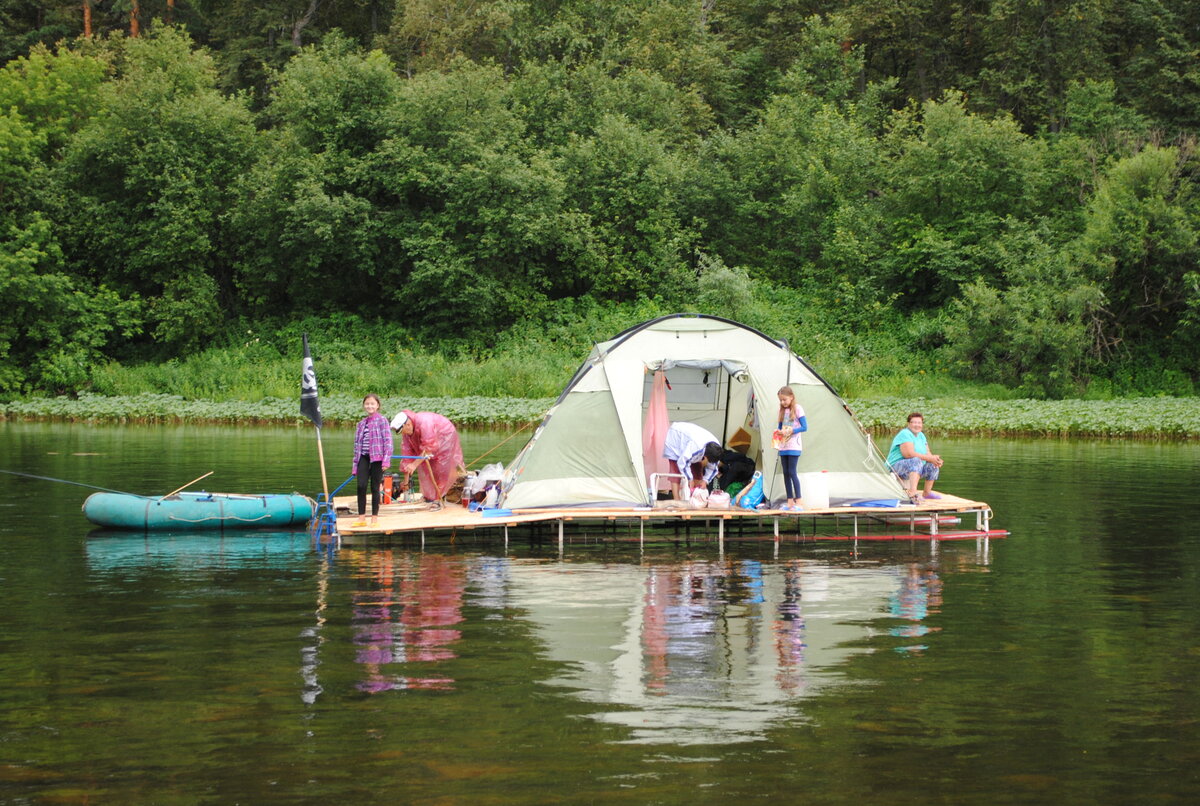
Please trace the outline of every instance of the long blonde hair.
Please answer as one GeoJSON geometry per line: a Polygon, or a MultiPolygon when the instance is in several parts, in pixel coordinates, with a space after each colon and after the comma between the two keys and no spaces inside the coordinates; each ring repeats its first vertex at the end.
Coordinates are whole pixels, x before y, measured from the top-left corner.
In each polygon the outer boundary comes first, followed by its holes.
{"type": "MultiPolygon", "coordinates": [[[[788,384],[779,389],[777,395],[785,395],[791,398],[791,402],[790,410],[795,421],[799,421],[799,413],[798,406],[795,395],[792,389],[788,384]]],[[[784,415],[787,408],[781,404],[777,418],[781,423],[784,419],[784,415]]]]}

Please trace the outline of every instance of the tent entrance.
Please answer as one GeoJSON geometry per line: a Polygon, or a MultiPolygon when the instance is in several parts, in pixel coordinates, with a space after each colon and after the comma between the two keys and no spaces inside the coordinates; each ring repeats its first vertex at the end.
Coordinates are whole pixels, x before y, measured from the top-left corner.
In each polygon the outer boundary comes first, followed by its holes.
{"type": "Polygon", "coordinates": [[[721,360],[664,360],[649,364],[643,385],[642,408],[643,424],[649,410],[654,384],[654,370],[663,370],[669,385],[666,394],[666,404],[669,420],[693,422],[707,429],[726,445],[734,432],[748,424],[747,415],[755,404],[754,392],[747,366],[739,361],[721,360]]]}

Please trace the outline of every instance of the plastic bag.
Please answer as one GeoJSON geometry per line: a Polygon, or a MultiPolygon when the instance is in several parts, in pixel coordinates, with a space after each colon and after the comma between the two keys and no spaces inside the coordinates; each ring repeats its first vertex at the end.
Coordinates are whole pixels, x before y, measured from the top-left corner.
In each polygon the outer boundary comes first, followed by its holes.
{"type": "Polygon", "coordinates": [[[709,498],[708,490],[702,486],[692,490],[689,496],[689,502],[693,508],[703,508],[707,506],[709,498]]]}
{"type": "Polygon", "coordinates": [[[762,475],[761,471],[756,471],[744,492],[740,496],[739,506],[746,509],[755,509],[763,500],[764,496],[762,475]]]}
{"type": "Polygon", "coordinates": [[[721,490],[715,490],[708,495],[707,506],[709,508],[726,509],[730,507],[731,499],[728,493],[721,490]]]}
{"type": "Polygon", "coordinates": [[[470,500],[475,494],[486,490],[489,485],[498,485],[503,476],[504,469],[502,463],[493,463],[485,466],[468,478],[464,491],[465,497],[470,500]]]}

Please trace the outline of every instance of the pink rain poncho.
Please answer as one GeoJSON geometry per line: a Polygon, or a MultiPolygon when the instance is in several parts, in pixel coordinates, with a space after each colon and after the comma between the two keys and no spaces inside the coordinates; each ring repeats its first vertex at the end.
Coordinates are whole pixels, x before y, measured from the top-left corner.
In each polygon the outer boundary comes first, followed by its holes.
{"type": "Polygon", "coordinates": [[[415,413],[409,410],[404,410],[413,426],[413,433],[403,435],[401,454],[412,456],[428,454],[431,460],[417,464],[419,460],[403,460],[402,469],[407,473],[417,470],[422,494],[427,501],[437,501],[449,488],[456,478],[458,470],[464,466],[463,452],[457,430],[451,421],[443,415],[431,412],[415,413]]]}

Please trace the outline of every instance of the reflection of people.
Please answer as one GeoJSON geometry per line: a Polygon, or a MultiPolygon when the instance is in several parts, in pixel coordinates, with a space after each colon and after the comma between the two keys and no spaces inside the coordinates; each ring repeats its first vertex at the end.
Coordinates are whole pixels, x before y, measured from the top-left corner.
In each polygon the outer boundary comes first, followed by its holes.
{"type": "Polygon", "coordinates": [[[459,436],[453,423],[442,415],[432,412],[415,412],[404,410],[396,415],[391,422],[391,427],[403,435],[401,454],[425,458],[407,461],[401,465],[404,475],[401,490],[408,490],[412,472],[418,471],[422,495],[429,502],[440,502],[460,473],[465,474],[463,454],[459,436]]]}
{"type": "Polygon", "coordinates": [[[779,454],[782,466],[787,502],[780,508],[786,510],[802,510],[801,501],[801,492],[797,469],[802,450],[802,439],[800,434],[808,429],[807,422],[804,410],[796,400],[793,390],[790,386],[784,386],[778,391],[779,407],[778,422],[779,454]]]}
{"type": "Polygon", "coordinates": [[[887,458],[887,463],[892,470],[901,480],[912,503],[919,503],[922,499],[917,490],[919,478],[924,480],[924,498],[936,499],[942,497],[932,491],[933,484],[938,478],[944,460],[939,455],[931,453],[928,444],[927,438],[923,431],[923,415],[917,411],[908,415],[906,428],[900,430],[893,440],[887,458]]]}
{"type": "Polygon", "coordinates": [[[358,519],[354,525],[366,525],[366,491],[369,483],[371,495],[371,508],[370,525],[377,525],[380,500],[380,488],[383,470],[390,467],[393,450],[393,440],[386,417],[379,413],[381,402],[378,396],[372,393],[364,398],[362,404],[366,416],[357,424],[354,443],[354,456],[351,473],[357,477],[358,519]]]}
{"type": "MultiPolygon", "coordinates": [[[[698,487],[706,487],[718,474],[718,463],[724,451],[715,436],[699,425],[688,422],[675,422],[668,428],[662,455],[669,460],[670,472],[683,475],[689,479],[689,492],[698,487]]],[[[674,498],[680,499],[678,479],[672,479],[671,487],[674,498]]]]}
{"type": "Polygon", "coordinates": [[[928,614],[940,612],[942,583],[935,571],[931,569],[925,570],[914,563],[909,565],[897,591],[890,597],[889,610],[894,617],[905,619],[908,623],[894,627],[889,631],[894,635],[904,637],[917,637],[941,629],[922,623],[928,614]]]}

